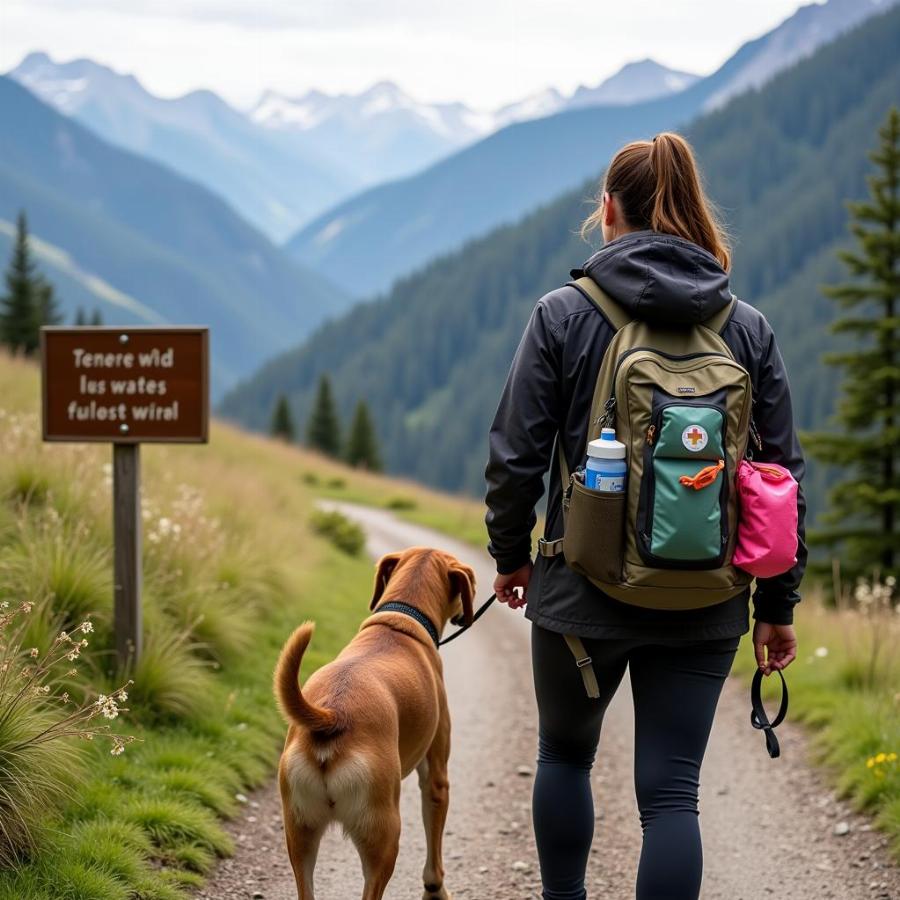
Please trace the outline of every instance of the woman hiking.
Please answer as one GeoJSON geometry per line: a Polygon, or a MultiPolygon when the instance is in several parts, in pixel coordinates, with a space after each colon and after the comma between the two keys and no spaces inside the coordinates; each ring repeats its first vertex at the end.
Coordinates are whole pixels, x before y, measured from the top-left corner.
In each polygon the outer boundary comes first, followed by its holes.
{"type": "MultiPolygon", "coordinates": [[[[701,608],[649,608],[614,598],[567,565],[563,555],[531,557],[531,536],[546,471],[550,470],[545,539],[550,542],[563,536],[559,455],[570,473],[583,463],[595,380],[615,329],[587,293],[571,283],[547,293],[536,304],[513,359],[490,432],[486,482],[487,527],[498,574],[494,584],[498,599],[524,611],[532,626],[532,666],[539,716],[539,743],[532,812],[545,900],[585,900],[585,871],[595,826],[590,777],[605,711],[628,666],[635,713],[635,788],[644,836],[635,890],[638,900],[698,900],[702,876],[702,852],[698,816],[699,774],[721,688],[732,665],[741,635],[749,631],[750,588],[742,586],[731,596],[701,608]],[[565,635],[580,637],[599,687],[599,698],[589,697],[565,635]]],[[[611,159],[596,207],[584,224],[583,234],[600,227],[605,244],[571,275],[589,278],[631,319],[674,330],[720,316],[732,302],[728,279],[731,252],[706,198],[690,145],[676,133],[660,133],[653,140],[628,143],[611,159]]],[[[794,426],[787,374],[770,325],[753,307],[737,301],[719,334],[752,383],[752,416],[760,439],[753,459],[785,466],[799,483],[805,464],[794,426]]],[[[806,559],[803,491],[798,492],[798,547],[794,567],[778,577],[758,578],[753,593],[753,643],[758,666],[768,675],[789,665],[798,652],[792,615],[806,559]]]]}

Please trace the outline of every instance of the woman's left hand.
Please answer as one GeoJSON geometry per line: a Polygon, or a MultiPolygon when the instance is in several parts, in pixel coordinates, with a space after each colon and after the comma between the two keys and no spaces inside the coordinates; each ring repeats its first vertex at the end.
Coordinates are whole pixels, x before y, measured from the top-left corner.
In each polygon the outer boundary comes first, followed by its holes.
{"type": "Polygon", "coordinates": [[[498,600],[509,605],[513,609],[517,609],[526,605],[527,597],[527,590],[534,563],[530,561],[512,573],[506,574],[497,574],[493,586],[498,600]],[[518,596],[515,590],[518,586],[522,588],[521,598],[518,596]]]}

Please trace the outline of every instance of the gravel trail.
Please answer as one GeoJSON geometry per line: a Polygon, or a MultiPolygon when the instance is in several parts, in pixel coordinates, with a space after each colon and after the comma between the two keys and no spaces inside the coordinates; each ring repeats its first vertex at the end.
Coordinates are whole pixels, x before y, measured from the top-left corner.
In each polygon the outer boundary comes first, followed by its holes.
{"type": "MultiPolygon", "coordinates": [[[[765,754],[763,737],[749,725],[749,691],[733,677],[723,691],[703,768],[700,804],[705,863],[702,900],[900,900],[900,869],[889,861],[885,840],[864,818],[851,813],[807,763],[807,741],[802,729],[787,720],[778,730],[783,755],[774,761],[765,754]]],[[[445,840],[446,884],[456,900],[538,900],[540,886],[530,820],[530,796],[536,744],[536,720],[529,660],[529,625],[520,612],[495,605],[469,634],[442,650],[453,726],[450,809],[445,840]]],[[[588,897],[621,900],[631,899],[641,838],[632,780],[633,728],[630,687],[626,676],[607,712],[593,776],[597,823],[588,874],[588,897]]],[[[248,797],[245,814],[230,825],[239,847],[235,856],[221,863],[197,898],[208,900],[296,900],[294,882],[283,845],[279,798],[274,784],[248,797]]],[[[371,556],[414,545],[439,545],[475,567],[479,582],[477,603],[489,596],[494,571],[487,553],[377,509],[329,501],[365,527],[371,556]]],[[[413,900],[420,897],[424,844],[415,776],[404,781],[402,799],[403,833],[397,867],[386,897],[390,900],[413,900]]],[[[324,838],[316,871],[316,900],[342,900],[362,894],[358,856],[335,828],[324,838]]],[[[365,614],[365,598],[360,598],[360,620],[365,614]]]]}

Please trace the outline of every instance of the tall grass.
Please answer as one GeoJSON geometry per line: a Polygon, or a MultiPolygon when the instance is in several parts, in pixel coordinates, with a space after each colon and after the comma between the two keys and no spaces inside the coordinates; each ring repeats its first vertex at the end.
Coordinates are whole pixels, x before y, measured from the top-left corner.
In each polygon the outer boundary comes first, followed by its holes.
{"type": "Polygon", "coordinates": [[[73,677],[77,672],[75,666],[89,644],[87,636],[93,631],[90,621],[83,621],[72,633],[59,632],[46,651],[22,643],[28,632],[28,618],[34,607],[28,600],[11,609],[8,600],[0,602],[0,865],[11,865],[25,858],[36,849],[46,813],[67,796],[81,761],[72,739],[111,738],[113,756],[120,755],[132,738],[115,734],[101,721],[119,718],[121,704],[127,700],[126,686],[86,703],[73,702],[60,677],[73,677]]]}
{"type": "Polygon", "coordinates": [[[128,671],[118,671],[112,649],[111,519],[109,447],[41,444],[34,406],[36,373],[29,364],[0,359],[0,591],[0,602],[31,609],[15,641],[0,641],[15,656],[52,653],[61,630],[68,634],[89,618],[91,645],[53,672],[54,696],[68,695],[68,709],[96,710],[97,695],[112,696],[121,680],[130,679],[127,716],[113,724],[136,740],[123,756],[110,755],[111,746],[63,735],[28,754],[8,752],[61,717],[62,701],[36,695],[22,713],[5,721],[0,693],[0,819],[16,849],[0,861],[0,900],[175,900],[200,881],[218,857],[233,850],[219,820],[238,811],[243,792],[272,775],[284,730],[271,696],[271,674],[281,643],[297,622],[312,616],[324,624],[306,667],[323,662],[352,634],[365,611],[372,567],[366,559],[348,557],[308,527],[314,497],[299,475],[310,464],[297,452],[214,425],[211,447],[143,447],[143,484],[145,651],[128,671]]]}
{"type": "MultiPolygon", "coordinates": [[[[825,766],[840,794],[850,800],[857,809],[871,813],[890,837],[895,855],[900,859],[900,620],[900,607],[895,598],[895,582],[872,577],[837,591],[837,607],[826,606],[821,592],[811,589],[794,614],[801,653],[785,674],[791,690],[791,715],[809,725],[814,760],[825,766]]],[[[739,653],[735,669],[747,678],[755,667],[749,646],[739,653]]],[[[768,688],[777,694],[777,684],[768,688]]]]}

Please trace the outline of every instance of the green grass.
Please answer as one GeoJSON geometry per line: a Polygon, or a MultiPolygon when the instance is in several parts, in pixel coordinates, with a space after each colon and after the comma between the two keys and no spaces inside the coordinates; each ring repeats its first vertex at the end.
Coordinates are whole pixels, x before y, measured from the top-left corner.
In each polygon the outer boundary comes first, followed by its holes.
{"type": "MultiPolygon", "coordinates": [[[[33,803],[16,800],[35,826],[19,865],[0,871],[0,900],[177,900],[188,896],[220,858],[234,850],[222,821],[243,809],[238,796],[271,778],[286,731],[272,699],[271,676],[282,642],[301,620],[316,619],[319,627],[304,664],[304,676],[329,659],[350,637],[366,614],[373,564],[362,555],[350,556],[309,526],[317,489],[302,479],[310,460],[294,451],[215,424],[210,447],[144,447],[145,647],[141,661],[126,672],[118,672],[111,651],[111,540],[107,446],[41,445],[33,410],[37,372],[25,363],[0,359],[0,582],[0,602],[34,601],[23,646],[46,648],[58,632],[90,616],[95,628],[70,691],[90,699],[132,677],[127,712],[114,723],[117,731],[137,737],[122,756],[110,756],[108,743],[97,740],[43,746],[49,751],[16,781],[33,803]],[[48,790],[42,793],[40,773],[48,775],[48,790]]],[[[328,473],[321,482],[336,490],[349,481],[346,471],[328,473]]],[[[12,771],[0,752],[0,774],[12,771]]]]}
{"type": "MultiPolygon", "coordinates": [[[[840,611],[825,608],[814,588],[796,609],[795,622],[800,648],[797,660],[784,672],[790,693],[789,718],[807,725],[813,761],[822,767],[839,794],[858,810],[872,815],[876,824],[889,836],[894,857],[900,861],[900,767],[897,760],[875,763],[878,754],[900,753],[900,653],[897,649],[899,615],[891,612],[876,618],[848,609],[840,611]],[[879,664],[873,669],[870,664],[874,654],[879,664]],[[873,654],[875,643],[880,643],[880,652],[873,654]]],[[[750,634],[744,636],[735,664],[735,673],[748,682],[755,668],[750,634]]],[[[771,677],[764,680],[764,696],[770,709],[777,708],[781,680],[771,677]]]]}

